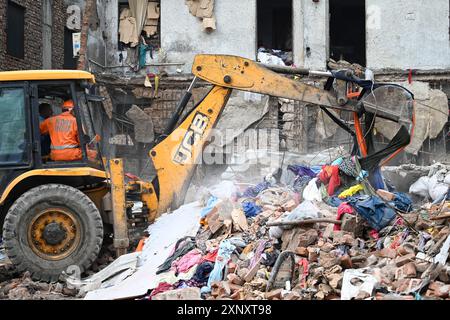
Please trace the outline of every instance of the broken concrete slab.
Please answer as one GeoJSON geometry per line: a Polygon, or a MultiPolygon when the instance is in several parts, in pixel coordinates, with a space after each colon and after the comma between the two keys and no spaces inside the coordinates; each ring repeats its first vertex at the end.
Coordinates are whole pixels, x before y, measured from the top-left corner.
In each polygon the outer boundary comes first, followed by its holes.
{"type": "Polygon", "coordinates": [[[143,143],[153,143],[155,138],[154,133],[154,128],[152,119],[149,115],[136,105],[133,105],[125,114],[129,119],[133,121],[134,125],[135,141],[143,143]]]}

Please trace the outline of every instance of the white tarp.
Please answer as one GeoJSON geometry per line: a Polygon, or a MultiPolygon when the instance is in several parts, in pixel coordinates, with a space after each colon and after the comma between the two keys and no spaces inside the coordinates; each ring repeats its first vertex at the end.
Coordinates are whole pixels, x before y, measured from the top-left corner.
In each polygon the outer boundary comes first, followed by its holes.
{"type": "Polygon", "coordinates": [[[183,206],[171,213],[163,215],[153,224],[148,229],[150,236],[146,242],[142,252],[139,258],[138,268],[135,273],[114,286],[89,292],[84,299],[91,300],[108,300],[132,298],[145,295],[149,289],[153,289],[157,287],[159,283],[159,277],[156,276],[156,271],[161,264],[168,258],[176,242],[181,238],[188,236],[194,237],[197,233],[199,226],[201,206],[199,202],[194,202],[183,206]]]}

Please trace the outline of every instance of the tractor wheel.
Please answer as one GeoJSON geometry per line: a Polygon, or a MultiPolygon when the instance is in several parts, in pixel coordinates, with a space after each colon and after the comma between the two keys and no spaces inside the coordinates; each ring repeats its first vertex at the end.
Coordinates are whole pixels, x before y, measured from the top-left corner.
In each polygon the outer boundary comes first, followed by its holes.
{"type": "Polygon", "coordinates": [[[19,272],[29,271],[33,279],[50,282],[54,282],[58,280],[63,271],[67,271],[69,266],[71,271],[79,269],[81,275],[94,261],[99,253],[103,239],[103,226],[100,214],[93,202],[82,192],[70,186],[58,184],[46,184],[29,190],[17,199],[8,211],[3,228],[3,239],[6,253],[19,272]]]}

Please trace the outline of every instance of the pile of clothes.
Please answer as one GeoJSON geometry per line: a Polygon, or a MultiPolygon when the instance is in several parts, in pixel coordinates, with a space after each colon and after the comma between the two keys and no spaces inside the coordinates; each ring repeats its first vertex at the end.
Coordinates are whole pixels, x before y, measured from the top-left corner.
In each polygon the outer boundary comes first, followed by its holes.
{"type": "Polygon", "coordinates": [[[450,267],[447,261],[450,247],[450,228],[444,212],[450,212],[450,203],[424,207],[415,206],[407,194],[396,192],[385,183],[380,171],[369,173],[362,170],[354,157],[336,159],[333,163],[315,167],[293,164],[284,169],[282,177],[265,177],[261,183],[245,188],[235,186],[231,196],[211,196],[204,201],[197,236],[179,239],[164,263],[160,265],[157,273],[159,284],[142,299],[167,299],[171,297],[195,299],[318,300],[341,299],[449,299],[450,267]]]}

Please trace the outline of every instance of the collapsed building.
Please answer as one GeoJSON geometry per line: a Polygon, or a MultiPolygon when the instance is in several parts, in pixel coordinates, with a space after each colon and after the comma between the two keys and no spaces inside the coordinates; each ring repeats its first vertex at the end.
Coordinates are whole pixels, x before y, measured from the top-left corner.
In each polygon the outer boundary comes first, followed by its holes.
{"type": "MultiPolygon", "coordinates": [[[[250,1],[240,4],[230,1],[115,1],[95,2],[89,27],[87,60],[90,71],[96,75],[100,94],[106,98],[93,112],[97,127],[101,131],[103,152],[106,157],[126,157],[126,170],[144,178],[153,173],[149,165],[148,152],[157,136],[163,133],[184,91],[191,81],[190,68],[194,54],[201,52],[235,54],[273,65],[306,67],[318,70],[348,68],[362,70],[370,77],[370,71],[360,66],[368,65],[378,81],[401,83],[415,95],[417,112],[415,138],[406,151],[395,159],[394,164],[413,163],[424,165],[436,160],[446,161],[447,150],[449,76],[448,1],[440,1],[429,5],[428,10],[410,1],[399,25],[405,28],[404,37],[390,39],[387,29],[398,16],[391,16],[392,4],[368,1],[363,5],[358,1],[281,1],[276,5],[261,1],[250,1]],[[430,22],[427,31],[410,32],[411,25],[418,26],[424,21],[430,22]],[[349,25],[346,14],[355,14],[354,25],[349,25]],[[417,56],[416,42],[423,43],[423,52],[417,56]],[[355,37],[344,36],[349,30],[355,30],[355,37]],[[238,12],[246,15],[236,22],[238,12]]],[[[352,141],[347,133],[326,118],[322,111],[297,102],[237,92],[232,98],[218,126],[221,131],[230,131],[232,136],[225,136],[223,141],[216,141],[208,152],[228,154],[231,145],[231,158],[244,155],[256,161],[257,168],[234,166],[224,161],[228,168],[221,178],[258,180],[273,173],[272,163],[262,163],[273,153],[278,154],[281,165],[300,163],[332,163],[350,150],[352,141]]],[[[288,195],[286,201],[279,202],[256,219],[238,212],[231,216],[233,228],[228,232],[230,218],[217,222],[225,235],[250,228],[250,238],[245,240],[245,245],[252,245],[244,254],[255,249],[255,235],[264,238],[269,230],[267,222],[302,205],[292,192],[282,190],[276,196],[288,195]]],[[[324,256],[342,246],[358,251],[357,234],[337,234],[325,236],[324,224],[312,230],[301,230],[298,238],[312,237],[314,241],[305,240],[304,244],[295,243],[291,246],[299,256],[310,258],[315,249],[309,246],[326,247],[324,256]],[[332,248],[330,243],[317,242],[319,234],[337,248],[332,248]]],[[[72,42],[81,27],[77,22],[85,14],[84,1],[66,1],[69,23],[66,28],[67,47],[77,46],[72,42]]],[[[388,250],[375,258],[399,259],[398,267],[411,266],[413,239],[394,241],[405,244],[406,250],[394,253],[388,250]]],[[[344,254],[339,257],[340,269],[327,275],[329,287],[321,286],[322,297],[339,294],[328,288],[337,289],[341,270],[348,269],[348,257],[344,254]]],[[[231,296],[240,290],[236,288],[227,288],[225,283],[210,285],[213,297],[231,296]]],[[[383,145],[393,134],[381,121],[375,124],[377,135],[376,144],[383,145]]],[[[204,83],[198,82],[187,110],[197,104],[210,88],[204,83]]],[[[255,279],[246,273],[258,269],[252,257],[250,264],[239,266],[246,271],[228,282],[239,286],[244,278],[255,279]]],[[[438,225],[432,239],[441,245],[449,230],[438,225]]],[[[430,253],[439,248],[430,242],[420,253],[430,253]]],[[[427,230],[432,227],[416,219],[416,229],[427,230]]],[[[323,86],[317,79],[306,77],[297,80],[323,86]]],[[[70,52],[65,58],[65,67],[76,63],[70,52]]],[[[216,217],[209,218],[206,231],[213,229],[216,217]]],[[[350,262],[362,267],[356,251],[350,262]]],[[[218,162],[204,166],[204,171],[216,169],[218,162]]],[[[280,290],[269,298],[285,296],[280,290]]],[[[404,9],[406,3],[398,2],[398,9],[404,9]]],[[[348,125],[352,126],[352,119],[342,118],[348,125]]],[[[404,276],[391,275],[397,280],[404,280],[404,276]]],[[[261,193],[257,192],[253,197],[260,201],[261,193]]],[[[418,274],[406,268],[400,272],[418,274]]],[[[421,264],[419,274],[428,270],[421,264]]],[[[222,242],[212,239],[216,248],[222,242]]],[[[333,210],[327,217],[331,219],[336,214],[333,210]]],[[[446,272],[438,275],[445,280],[446,272]]],[[[338,265],[330,254],[329,260],[338,265]]],[[[395,237],[409,236],[399,233],[395,237]]],[[[440,290],[440,284],[436,284],[436,291],[440,290]]]]}
{"type": "MultiPolygon", "coordinates": [[[[377,1],[281,1],[271,5],[268,1],[248,1],[241,3],[230,1],[156,1],[115,1],[97,2],[90,23],[87,52],[89,69],[96,74],[100,86],[100,93],[108,97],[97,117],[102,132],[104,153],[110,157],[126,155],[128,172],[147,174],[147,154],[153,138],[162,133],[176,107],[177,102],[192,79],[189,71],[196,53],[216,53],[238,55],[271,64],[292,65],[319,70],[343,66],[334,62],[350,61],[373,70],[377,81],[400,83],[412,91],[423,104],[435,103],[434,108],[440,110],[424,119],[419,141],[403,155],[397,158],[396,163],[415,163],[425,165],[436,159],[445,160],[448,125],[443,123],[445,108],[445,97],[434,89],[449,95],[449,65],[448,14],[449,2],[444,0],[428,4],[425,11],[420,2],[396,3],[397,10],[392,10],[391,4],[377,1]],[[137,122],[154,132],[136,130],[134,120],[126,114],[134,104],[143,111],[137,122]],[[393,22],[399,25],[398,36],[394,40],[388,30],[393,22]],[[434,121],[433,115],[439,117],[439,126],[427,132],[430,123],[434,121]],[[142,32],[130,32],[130,25],[140,22],[142,32]],[[428,22],[426,28],[411,33],[411,28],[418,28],[424,22],[428,22]],[[401,12],[401,24],[394,12],[401,12]],[[416,46],[420,42],[420,51],[416,46]]],[[[323,113],[307,106],[303,108],[298,103],[238,93],[231,104],[236,108],[228,107],[219,127],[240,131],[241,139],[247,128],[270,130],[277,133],[282,146],[290,151],[305,154],[319,151],[338,145],[348,144],[347,134],[323,117],[323,113]],[[240,116],[239,107],[249,108],[248,104],[255,107],[249,109],[247,124],[236,121],[240,116]]],[[[78,6],[80,19],[84,11],[84,1],[65,1],[70,16],[76,15],[78,6]]],[[[200,82],[194,92],[191,107],[201,100],[209,88],[200,82]]],[[[81,27],[75,23],[65,30],[67,34],[76,33],[81,27]]],[[[378,143],[384,144],[389,134],[380,131],[378,143]]],[[[305,77],[300,81],[318,81],[305,77]]],[[[433,110],[422,105],[421,109],[433,110]]]]}

